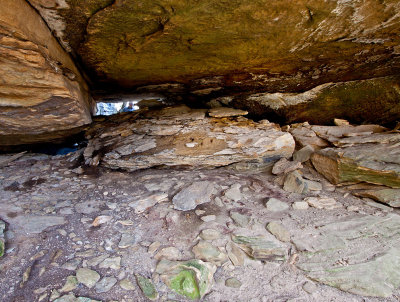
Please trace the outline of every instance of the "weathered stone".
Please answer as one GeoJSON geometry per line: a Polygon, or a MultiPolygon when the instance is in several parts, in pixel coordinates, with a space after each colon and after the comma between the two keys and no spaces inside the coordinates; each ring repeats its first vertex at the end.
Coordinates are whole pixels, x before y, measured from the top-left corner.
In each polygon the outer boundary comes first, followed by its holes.
{"type": "Polygon", "coordinates": [[[107,292],[117,283],[117,279],[114,277],[105,277],[95,284],[95,291],[98,293],[103,293],[107,292]]]}
{"type": "Polygon", "coordinates": [[[201,220],[205,222],[209,222],[217,220],[216,219],[216,215],[208,215],[200,217],[201,220]]]}
{"type": "Polygon", "coordinates": [[[90,106],[90,99],[87,86],[83,78],[70,57],[59,44],[41,17],[25,0],[4,0],[0,14],[0,25],[2,29],[0,44],[2,50],[0,54],[1,61],[0,68],[1,79],[0,120],[0,145],[9,145],[30,143],[62,137],[66,135],[63,131],[81,126],[91,122],[90,106]]]}
{"type": "Polygon", "coordinates": [[[331,182],[335,184],[350,182],[365,182],[384,185],[395,188],[400,188],[400,149],[398,145],[400,141],[400,133],[377,133],[365,135],[342,138],[334,143],[343,147],[337,148],[327,148],[314,153],[311,158],[314,167],[331,182]]]}
{"type": "Polygon", "coordinates": [[[73,290],[77,287],[79,283],[76,277],[74,276],[68,276],[66,281],[64,285],[60,290],[60,292],[69,292],[73,290]]]}
{"type": "Polygon", "coordinates": [[[232,242],[228,242],[226,245],[226,249],[228,254],[228,256],[231,261],[233,265],[238,266],[243,266],[244,264],[244,256],[245,256],[243,252],[237,245],[232,242]]]}
{"type": "Polygon", "coordinates": [[[248,114],[248,112],[246,111],[241,110],[232,108],[224,107],[217,107],[219,108],[214,108],[209,110],[208,112],[209,116],[214,117],[224,117],[239,116],[243,116],[248,114]]]}
{"type": "Polygon", "coordinates": [[[220,238],[221,233],[214,229],[203,229],[199,236],[204,240],[214,240],[220,238]]]}
{"type": "Polygon", "coordinates": [[[163,260],[159,262],[156,268],[156,272],[161,275],[161,278],[167,286],[179,294],[187,297],[191,299],[199,299],[201,298],[210,291],[213,284],[213,276],[216,270],[216,265],[195,259],[194,260],[184,261],[173,261],[163,260]]]}
{"type": "Polygon", "coordinates": [[[172,201],[175,209],[183,211],[194,210],[198,205],[206,203],[211,202],[211,197],[216,191],[213,183],[205,181],[200,182],[196,182],[187,187],[183,189],[177,194],[173,197],[172,201]]]}
{"type": "Polygon", "coordinates": [[[333,121],[336,126],[346,126],[351,124],[346,120],[342,119],[338,119],[336,117],[333,121]]]}
{"type": "Polygon", "coordinates": [[[265,115],[269,113],[275,114],[289,123],[307,121],[314,124],[330,124],[335,117],[345,117],[355,123],[371,122],[378,123],[386,123],[389,121],[395,121],[400,111],[400,107],[398,100],[400,96],[400,92],[396,88],[400,81],[400,76],[390,76],[363,80],[341,82],[331,83],[326,83],[304,92],[298,93],[261,93],[244,97],[240,95],[236,101],[235,99],[231,102],[240,104],[240,108],[247,110],[252,114],[265,115]],[[257,107],[257,112],[252,109],[257,107]],[[369,108],[375,108],[371,111],[369,108]]]}
{"type": "Polygon", "coordinates": [[[218,248],[214,246],[210,243],[205,241],[201,241],[196,245],[194,246],[192,250],[194,254],[196,259],[199,259],[208,262],[210,262],[214,263],[219,266],[224,262],[228,259],[227,258],[226,254],[222,253],[218,248]]]}
{"type": "Polygon", "coordinates": [[[289,131],[293,136],[297,144],[301,147],[312,146],[314,150],[318,150],[321,148],[330,146],[329,145],[329,143],[325,140],[321,138],[312,130],[310,125],[307,123],[302,123],[304,124],[299,124],[291,125],[291,127],[289,131]]]}
{"type": "Polygon", "coordinates": [[[279,240],[283,242],[289,242],[290,240],[290,234],[288,230],[280,223],[275,221],[271,221],[273,222],[269,222],[266,226],[266,229],[272,234],[279,240]]]}
{"type": "Polygon", "coordinates": [[[136,213],[142,213],[144,212],[158,203],[164,201],[168,200],[168,194],[162,193],[164,194],[154,194],[150,196],[136,200],[130,203],[129,204],[130,207],[134,208],[136,213]]]}
{"type": "Polygon", "coordinates": [[[400,220],[400,216],[393,214],[388,214],[384,217],[370,216],[355,217],[351,216],[346,218],[306,232],[302,231],[292,238],[292,241],[300,251],[304,251],[297,266],[304,271],[311,279],[355,294],[364,296],[387,297],[391,296],[394,289],[400,287],[400,248],[399,243],[400,233],[398,227],[400,220]]]}
{"type": "Polygon", "coordinates": [[[100,268],[107,268],[116,270],[120,269],[121,257],[117,256],[118,257],[113,257],[107,258],[102,262],[99,265],[100,268]]]}
{"type": "Polygon", "coordinates": [[[248,226],[251,221],[251,216],[246,214],[242,214],[238,211],[237,210],[233,210],[231,211],[230,212],[230,216],[235,223],[237,225],[244,228],[248,226]]]}
{"type": "Polygon", "coordinates": [[[135,290],[136,287],[134,285],[129,279],[125,279],[121,280],[119,284],[122,289],[130,291],[131,290],[135,290]]]}
{"type": "Polygon", "coordinates": [[[144,277],[140,275],[136,275],[137,282],[142,291],[147,298],[151,300],[157,300],[159,296],[159,295],[156,289],[151,280],[144,277]]]}
{"type": "Polygon", "coordinates": [[[311,145],[308,145],[293,153],[293,160],[302,163],[308,161],[310,158],[312,153],[314,153],[314,149],[311,145]]]}
{"type": "Polygon", "coordinates": [[[400,189],[384,189],[382,190],[367,190],[355,193],[356,196],[367,197],[389,205],[393,207],[400,207],[400,189]]]}
{"type": "Polygon", "coordinates": [[[290,172],[286,177],[284,183],[283,189],[288,192],[296,193],[300,193],[300,194],[308,192],[308,185],[306,181],[303,178],[300,172],[296,170],[297,171],[290,172]]]}
{"type": "Polygon", "coordinates": [[[302,164],[300,162],[296,161],[289,161],[285,158],[281,158],[279,161],[274,164],[272,171],[273,174],[278,175],[282,174],[286,174],[295,170],[303,168],[302,164]]]}
{"type": "Polygon", "coordinates": [[[318,209],[333,209],[337,208],[341,206],[341,204],[338,204],[334,198],[324,197],[308,197],[303,200],[306,202],[311,206],[318,209]]]}
{"type": "Polygon", "coordinates": [[[96,271],[85,268],[81,268],[77,270],[76,275],[78,282],[83,284],[89,288],[91,288],[100,280],[100,276],[96,271]]]}
{"type": "Polygon", "coordinates": [[[233,185],[224,193],[225,197],[226,197],[234,201],[239,201],[242,199],[242,195],[240,189],[241,185],[240,184],[237,184],[233,185]]]}
{"type": "Polygon", "coordinates": [[[168,247],[160,250],[154,257],[157,260],[165,259],[173,261],[180,260],[181,256],[181,252],[175,247],[168,247]]]}
{"type": "Polygon", "coordinates": [[[288,210],[289,206],[287,203],[283,202],[278,199],[274,198],[270,198],[266,203],[266,208],[270,211],[276,212],[288,210]]]}
{"type": "Polygon", "coordinates": [[[240,163],[253,163],[262,166],[268,165],[282,157],[290,157],[294,150],[294,141],[292,135],[277,130],[274,124],[256,123],[244,118],[239,119],[223,118],[205,118],[202,110],[191,110],[183,106],[142,113],[121,115],[104,118],[89,129],[86,134],[89,139],[89,143],[84,153],[86,164],[101,165],[115,169],[121,169],[132,171],[158,166],[216,167],[225,166],[240,163]],[[121,136],[121,131],[125,131],[130,128],[133,132],[130,136],[121,136]],[[104,156],[100,156],[96,150],[104,150],[104,156]]]}
{"type": "Polygon", "coordinates": [[[47,215],[43,216],[29,215],[22,215],[11,219],[10,220],[14,225],[18,226],[18,231],[24,232],[28,234],[37,234],[42,232],[49,227],[63,225],[67,223],[67,221],[64,217],[58,216],[53,216],[47,215]]]}
{"type": "Polygon", "coordinates": [[[225,285],[228,287],[236,288],[240,288],[242,284],[238,279],[234,278],[230,278],[226,280],[225,281],[225,285]]]}
{"type": "Polygon", "coordinates": [[[131,234],[126,233],[122,234],[120,241],[118,245],[119,248],[124,249],[132,246],[137,243],[137,239],[138,240],[136,236],[132,234],[131,234]]]}
{"type": "Polygon", "coordinates": [[[293,209],[298,210],[305,210],[309,208],[309,206],[307,202],[301,201],[297,201],[292,204],[293,209]]]}
{"type": "Polygon", "coordinates": [[[287,254],[286,249],[282,246],[280,246],[274,242],[268,240],[264,237],[256,236],[250,237],[244,236],[240,236],[232,235],[232,241],[239,245],[240,248],[248,255],[253,258],[261,260],[274,261],[281,261],[285,259],[287,254]]]}

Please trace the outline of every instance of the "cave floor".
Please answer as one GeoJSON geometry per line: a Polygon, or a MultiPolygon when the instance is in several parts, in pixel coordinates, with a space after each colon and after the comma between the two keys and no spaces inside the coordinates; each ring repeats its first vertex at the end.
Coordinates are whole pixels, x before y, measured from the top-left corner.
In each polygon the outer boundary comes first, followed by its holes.
{"type": "Polygon", "coordinates": [[[240,171],[224,168],[210,170],[150,169],[129,173],[97,168],[83,171],[77,168],[76,153],[63,156],[28,154],[0,169],[0,219],[6,222],[6,252],[0,260],[0,298],[1,302],[24,301],[148,301],[137,283],[137,274],[151,279],[159,294],[157,301],[187,301],[187,299],[168,288],[155,271],[159,259],[186,260],[204,257],[217,265],[211,290],[200,300],[212,301],[400,301],[399,250],[399,210],[364,201],[349,194],[342,188],[331,185],[321,177],[323,190],[308,196],[335,198],[337,203],[326,208],[295,209],[293,205],[307,196],[285,192],[277,183],[276,177],[265,171],[240,171]],[[210,202],[197,206],[196,210],[182,211],[174,209],[171,200],[181,189],[198,182],[210,182],[214,186],[210,202]],[[268,259],[244,256],[242,245],[235,252],[229,251],[234,234],[260,238],[273,243],[284,255],[268,259]],[[200,242],[206,242],[213,252],[194,255],[192,250],[200,242]],[[272,220],[284,227],[273,236],[265,227],[272,220]],[[97,273],[76,279],[77,271],[85,267],[97,273]],[[266,208],[265,202],[271,198],[279,199],[277,203],[266,208]],[[203,236],[198,236],[204,229],[214,229],[203,236]],[[291,241],[284,241],[288,231],[291,241]],[[208,257],[219,258],[212,261],[208,257]]]}

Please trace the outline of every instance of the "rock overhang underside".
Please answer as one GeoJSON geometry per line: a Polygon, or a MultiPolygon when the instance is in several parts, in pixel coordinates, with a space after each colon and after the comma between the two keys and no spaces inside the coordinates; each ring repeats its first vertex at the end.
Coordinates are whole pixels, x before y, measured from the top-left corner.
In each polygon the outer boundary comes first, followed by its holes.
{"type": "Polygon", "coordinates": [[[94,107],[91,96],[100,101],[124,93],[150,93],[163,94],[167,99],[199,108],[225,106],[247,110],[251,118],[264,119],[285,124],[308,121],[313,124],[331,124],[334,118],[343,118],[355,123],[375,123],[393,126],[400,118],[400,3],[394,0],[353,2],[339,0],[265,1],[195,1],[167,0],[158,1],[106,0],[6,0],[0,14],[2,27],[0,43],[6,50],[6,55],[0,66],[4,71],[0,107],[1,145],[14,145],[46,141],[67,136],[82,130],[78,128],[90,123],[94,107]],[[26,23],[17,13],[25,11],[26,23]],[[3,18],[15,15],[11,23],[3,18]],[[40,23],[40,26],[25,26],[40,23]]]}

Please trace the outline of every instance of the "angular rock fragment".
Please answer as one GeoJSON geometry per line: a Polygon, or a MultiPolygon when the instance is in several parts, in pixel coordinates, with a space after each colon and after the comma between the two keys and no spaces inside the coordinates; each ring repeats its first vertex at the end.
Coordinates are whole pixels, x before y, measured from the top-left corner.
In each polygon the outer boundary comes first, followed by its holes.
{"type": "Polygon", "coordinates": [[[279,161],[274,164],[272,171],[273,174],[278,175],[282,174],[286,174],[295,170],[303,168],[302,164],[300,162],[296,161],[289,161],[285,158],[281,158],[279,161]]]}
{"type": "Polygon", "coordinates": [[[77,270],[76,275],[77,281],[85,285],[89,288],[91,288],[100,280],[100,276],[96,271],[85,268],[81,268],[77,270]]]}
{"type": "Polygon", "coordinates": [[[248,114],[248,112],[243,110],[226,107],[216,107],[218,108],[213,108],[208,111],[209,116],[214,117],[228,117],[239,116],[243,116],[248,114]]]}
{"type": "Polygon", "coordinates": [[[158,203],[168,200],[168,194],[163,193],[161,194],[154,194],[150,196],[142,198],[140,198],[130,203],[129,202],[129,206],[135,209],[135,213],[139,214],[144,212],[158,203]]]}
{"type": "Polygon", "coordinates": [[[230,278],[226,280],[225,281],[225,285],[228,287],[236,288],[240,288],[242,284],[238,279],[234,278],[230,278]]]}
{"type": "Polygon", "coordinates": [[[400,150],[399,146],[400,140],[400,133],[377,133],[372,135],[368,135],[351,137],[338,140],[335,144],[343,146],[338,148],[326,148],[315,153],[311,156],[311,160],[316,170],[327,178],[332,184],[365,182],[374,184],[383,185],[394,188],[400,188],[400,150]]]}
{"type": "Polygon", "coordinates": [[[285,260],[287,252],[285,248],[279,245],[274,242],[268,240],[264,237],[256,236],[254,237],[232,235],[232,241],[237,244],[238,244],[241,249],[248,255],[253,258],[260,260],[273,261],[281,261],[285,260]]]}
{"type": "Polygon", "coordinates": [[[228,256],[231,261],[233,265],[238,266],[243,266],[244,264],[244,258],[245,256],[243,252],[237,245],[232,242],[228,242],[226,245],[226,249],[228,254],[228,256]]]}
{"type": "Polygon", "coordinates": [[[306,202],[311,206],[318,209],[333,209],[337,208],[341,206],[341,204],[337,203],[335,199],[334,198],[324,197],[308,197],[303,200],[306,202]]]}
{"type": "Polygon", "coordinates": [[[181,254],[181,252],[175,247],[168,247],[160,250],[154,257],[157,261],[158,260],[164,259],[173,261],[178,260],[180,260],[181,254]]]}
{"type": "Polygon", "coordinates": [[[185,211],[191,210],[195,209],[198,205],[210,202],[211,200],[211,196],[216,192],[214,184],[212,182],[204,181],[196,182],[187,187],[183,189],[177,194],[173,197],[172,202],[174,204],[174,208],[178,210],[185,211]]]}
{"type": "Polygon", "coordinates": [[[158,292],[150,279],[148,279],[140,275],[136,275],[137,282],[143,293],[148,299],[153,300],[157,300],[159,296],[158,292]]]}
{"type": "Polygon", "coordinates": [[[310,146],[314,148],[314,150],[318,150],[322,148],[330,146],[329,145],[329,143],[325,140],[321,138],[311,129],[311,124],[310,126],[308,123],[298,124],[292,125],[292,126],[289,131],[293,136],[296,142],[296,144],[302,147],[310,146]]]}
{"type": "Polygon", "coordinates": [[[162,110],[144,114],[140,112],[129,116],[123,115],[106,118],[93,124],[86,134],[89,142],[84,154],[86,163],[94,165],[99,164],[114,169],[121,169],[132,171],[159,166],[215,167],[225,166],[233,164],[252,162],[262,165],[266,165],[283,157],[290,157],[294,150],[294,139],[289,133],[279,131],[274,124],[258,123],[243,118],[239,119],[229,118],[204,118],[204,112],[182,108],[171,107],[162,110]],[[128,135],[121,135],[128,130],[132,132],[128,135]]]}
{"type": "Polygon", "coordinates": [[[290,234],[288,230],[280,223],[275,221],[271,221],[273,222],[269,222],[266,226],[266,229],[272,234],[279,240],[283,242],[287,242],[290,241],[290,234]]]}
{"type": "Polygon", "coordinates": [[[234,210],[230,211],[230,216],[237,226],[244,228],[248,226],[250,224],[251,220],[251,215],[247,215],[246,213],[242,213],[238,210],[234,210]]]}
{"type": "Polygon", "coordinates": [[[192,250],[194,254],[196,259],[199,259],[207,262],[211,262],[214,263],[219,266],[224,262],[228,259],[227,258],[226,254],[222,253],[218,248],[214,246],[210,243],[205,241],[201,241],[195,246],[194,246],[192,250]]]}
{"type": "Polygon", "coordinates": [[[290,206],[286,203],[278,199],[274,198],[270,198],[266,203],[266,208],[270,211],[276,212],[283,211],[287,210],[289,207],[290,206]]]}
{"type": "Polygon", "coordinates": [[[235,184],[231,186],[224,194],[226,197],[234,201],[239,201],[242,199],[242,195],[240,189],[241,185],[239,184],[235,184]]]}
{"type": "Polygon", "coordinates": [[[305,193],[308,191],[308,187],[300,172],[298,171],[293,171],[286,176],[284,183],[283,189],[288,192],[297,193],[305,193]]]}
{"type": "Polygon", "coordinates": [[[156,267],[156,272],[161,275],[161,280],[171,289],[179,294],[191,299],[199,299],[201,298],[210,291],[213,284],[213,276],[216,270],[216,265],[195,259],[194,260],[184,261],[177,261],[161,260],[156,267]]]}
{"type": "Polygon", "coordinates": [[[311,145],[307,145],[294,153],[293,156],[293,160],[302,163],[308,161],[310,158],[312,153],[314,153],[314,149],[311,145]]]}
{"type": "Polygon", "coordinates": [[[400,189],[384,189],[380,190],[367,190],[355,193],[353,194],[357,196],[371,198],[375,200],[389,205],[392,207],[400,207],[400,189]]]}
{"type": "Polygon", "coordinates": [[[221,235],[220,232],[214,229],[203,229],[199,236],[204,240],[214,240],[220,238],[221,235]]]}

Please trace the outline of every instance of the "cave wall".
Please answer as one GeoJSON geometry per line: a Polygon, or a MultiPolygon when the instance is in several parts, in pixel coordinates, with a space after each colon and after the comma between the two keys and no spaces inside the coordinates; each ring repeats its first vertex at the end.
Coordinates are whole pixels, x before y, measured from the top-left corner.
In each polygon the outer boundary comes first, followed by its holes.
{"type": "Polygon", "coordinates": [[[61,46],[39,14],[25,0],[1,0],[0,19],[0,144],[9,145],[53,139],[65,135],[71,129],[90,123],[92,103],[87,84],[68,53],[61,46]]]}

